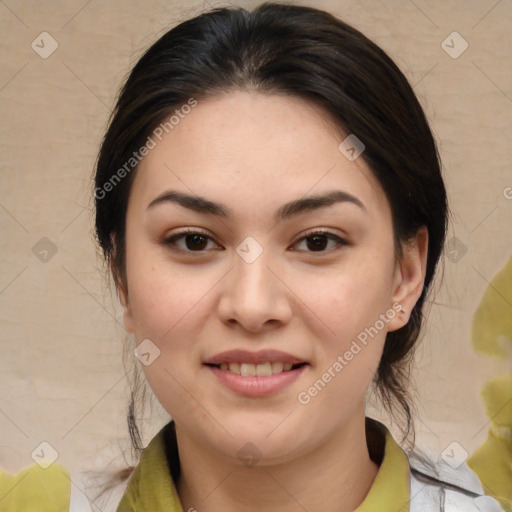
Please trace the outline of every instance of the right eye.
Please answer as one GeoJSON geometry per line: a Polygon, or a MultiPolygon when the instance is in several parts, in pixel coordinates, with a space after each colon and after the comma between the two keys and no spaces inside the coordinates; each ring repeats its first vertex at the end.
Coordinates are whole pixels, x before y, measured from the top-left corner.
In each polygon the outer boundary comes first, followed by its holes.
{"type": "Polygon", "coordinates": [[[164,239],[163,244],[176,251],[185,253],[198,252],[205,252],[205,247],[210,240],[216,245],[212,238],[204,232],[188,228],[188,229],[182,231],[164,239]],[[185,245],[180,246],[177,242],[183,240],[185,245]]]}

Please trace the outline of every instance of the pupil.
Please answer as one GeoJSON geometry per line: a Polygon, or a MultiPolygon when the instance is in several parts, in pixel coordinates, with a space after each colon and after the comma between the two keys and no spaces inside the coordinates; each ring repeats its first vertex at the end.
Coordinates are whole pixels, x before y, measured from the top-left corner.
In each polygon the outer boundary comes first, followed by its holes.
{"type": "Polygon", "coordinates": [[[192,235],[188,235],[187,240],[187,241],[194,240],[191,245],[187,243],[187,247],[190,249],[196,248],[197,249],[203,248],[205,237],[202,235],[198,234],[194,234],[192,235]],[[202,240],[203,244],[200,244],[202,240]]]}
{"type": "Polygon", "coordinates": [[[316,235],[314,236],[309,237],[309,241],[316,240],[311,246],[308,242],[308,248],[312,248],[319,249],[325,248],[326,237],[323,235],[316,235]]]}

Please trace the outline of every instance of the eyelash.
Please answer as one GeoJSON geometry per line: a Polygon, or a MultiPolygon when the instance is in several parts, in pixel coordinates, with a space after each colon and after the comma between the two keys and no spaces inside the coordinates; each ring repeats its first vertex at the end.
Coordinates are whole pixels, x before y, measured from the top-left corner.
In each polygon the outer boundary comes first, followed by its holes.
{"type": "MultiPolygon", "coordinates": [[[[207,233],[194,229],[188,228],[171,236],[163,240],[163,244],[167,246],[172,250],[177,252],[190,254],[196,253],[200,254],[206,252],[205,250],[194,251],[190,250],[185,250],[177,247],[175,241],[188,235],[199,235],[213,241],[213,240],[207,233]]],[[[335,234],[325,230],[314,230],[304,234],[294,245],[302,241],[315,236],[322,236],[327,238],[336,242],[338,247],[351,245],[348,242],[335,234]]],[[[325,250],[320,251],[304,251],[312,254],[325,254],[333,251],[325,250]]]]}

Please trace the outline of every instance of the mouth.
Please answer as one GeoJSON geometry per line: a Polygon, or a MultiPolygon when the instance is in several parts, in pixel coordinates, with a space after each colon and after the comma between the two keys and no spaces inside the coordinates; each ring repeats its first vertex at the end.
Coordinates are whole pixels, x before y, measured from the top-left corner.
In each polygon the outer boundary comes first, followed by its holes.
{"type": "Polygon", "coordinates": [[[240,350],[233,350],[220,353],[202,362],[218,383],[240,396],[255,398],[267,397],[283,391],[299,379],[310,363],[299,357],[280,351],[268,349],[255,352],[240,350]]]}
{"type": "Polygon", "coordinates": [[[265,377],[295,370],[309,364],[305,362],[294,364],[287,362],[278,361],[272,362],[268,361],[263,363],[258,364],[242,362],[235,362],[215,364],[209,363],[205,365],[217,368],[224,371],[228,371],[234,374],[243,376],[244,377],[265,377]]]}

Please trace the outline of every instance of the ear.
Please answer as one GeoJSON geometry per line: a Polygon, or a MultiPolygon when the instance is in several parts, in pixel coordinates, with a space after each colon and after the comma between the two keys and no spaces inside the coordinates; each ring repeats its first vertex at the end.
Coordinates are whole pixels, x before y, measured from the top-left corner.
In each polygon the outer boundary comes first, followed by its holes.
{"type": "Polygon", "coordinates": [[[116,259],[116,247],[114,239],[113,244],[114,248],[113,253],[110,259],[110,268],[114,281],[116,289],[123,311],[123,321],[126,331],[132,334],[134,334],[133,320],[127,287],[127,283],[123,280],[119,274],[119,269],[117,268],[115,263],[116,259]]]}
{"type": "Polygon", "coordinates": [[[398,312],[395,317],[388,322],[388,331],[390,332],[398,329],[406,325],[410,317],[412,311],[423,290],[426,268],[428,249],[428,231],[426,226],[422,226],[417,232],[413,240],[403,245],[403,256],[402,261],[398,262],[395,269],[392,298],[393,304],[393,309],[398,312]]]}

